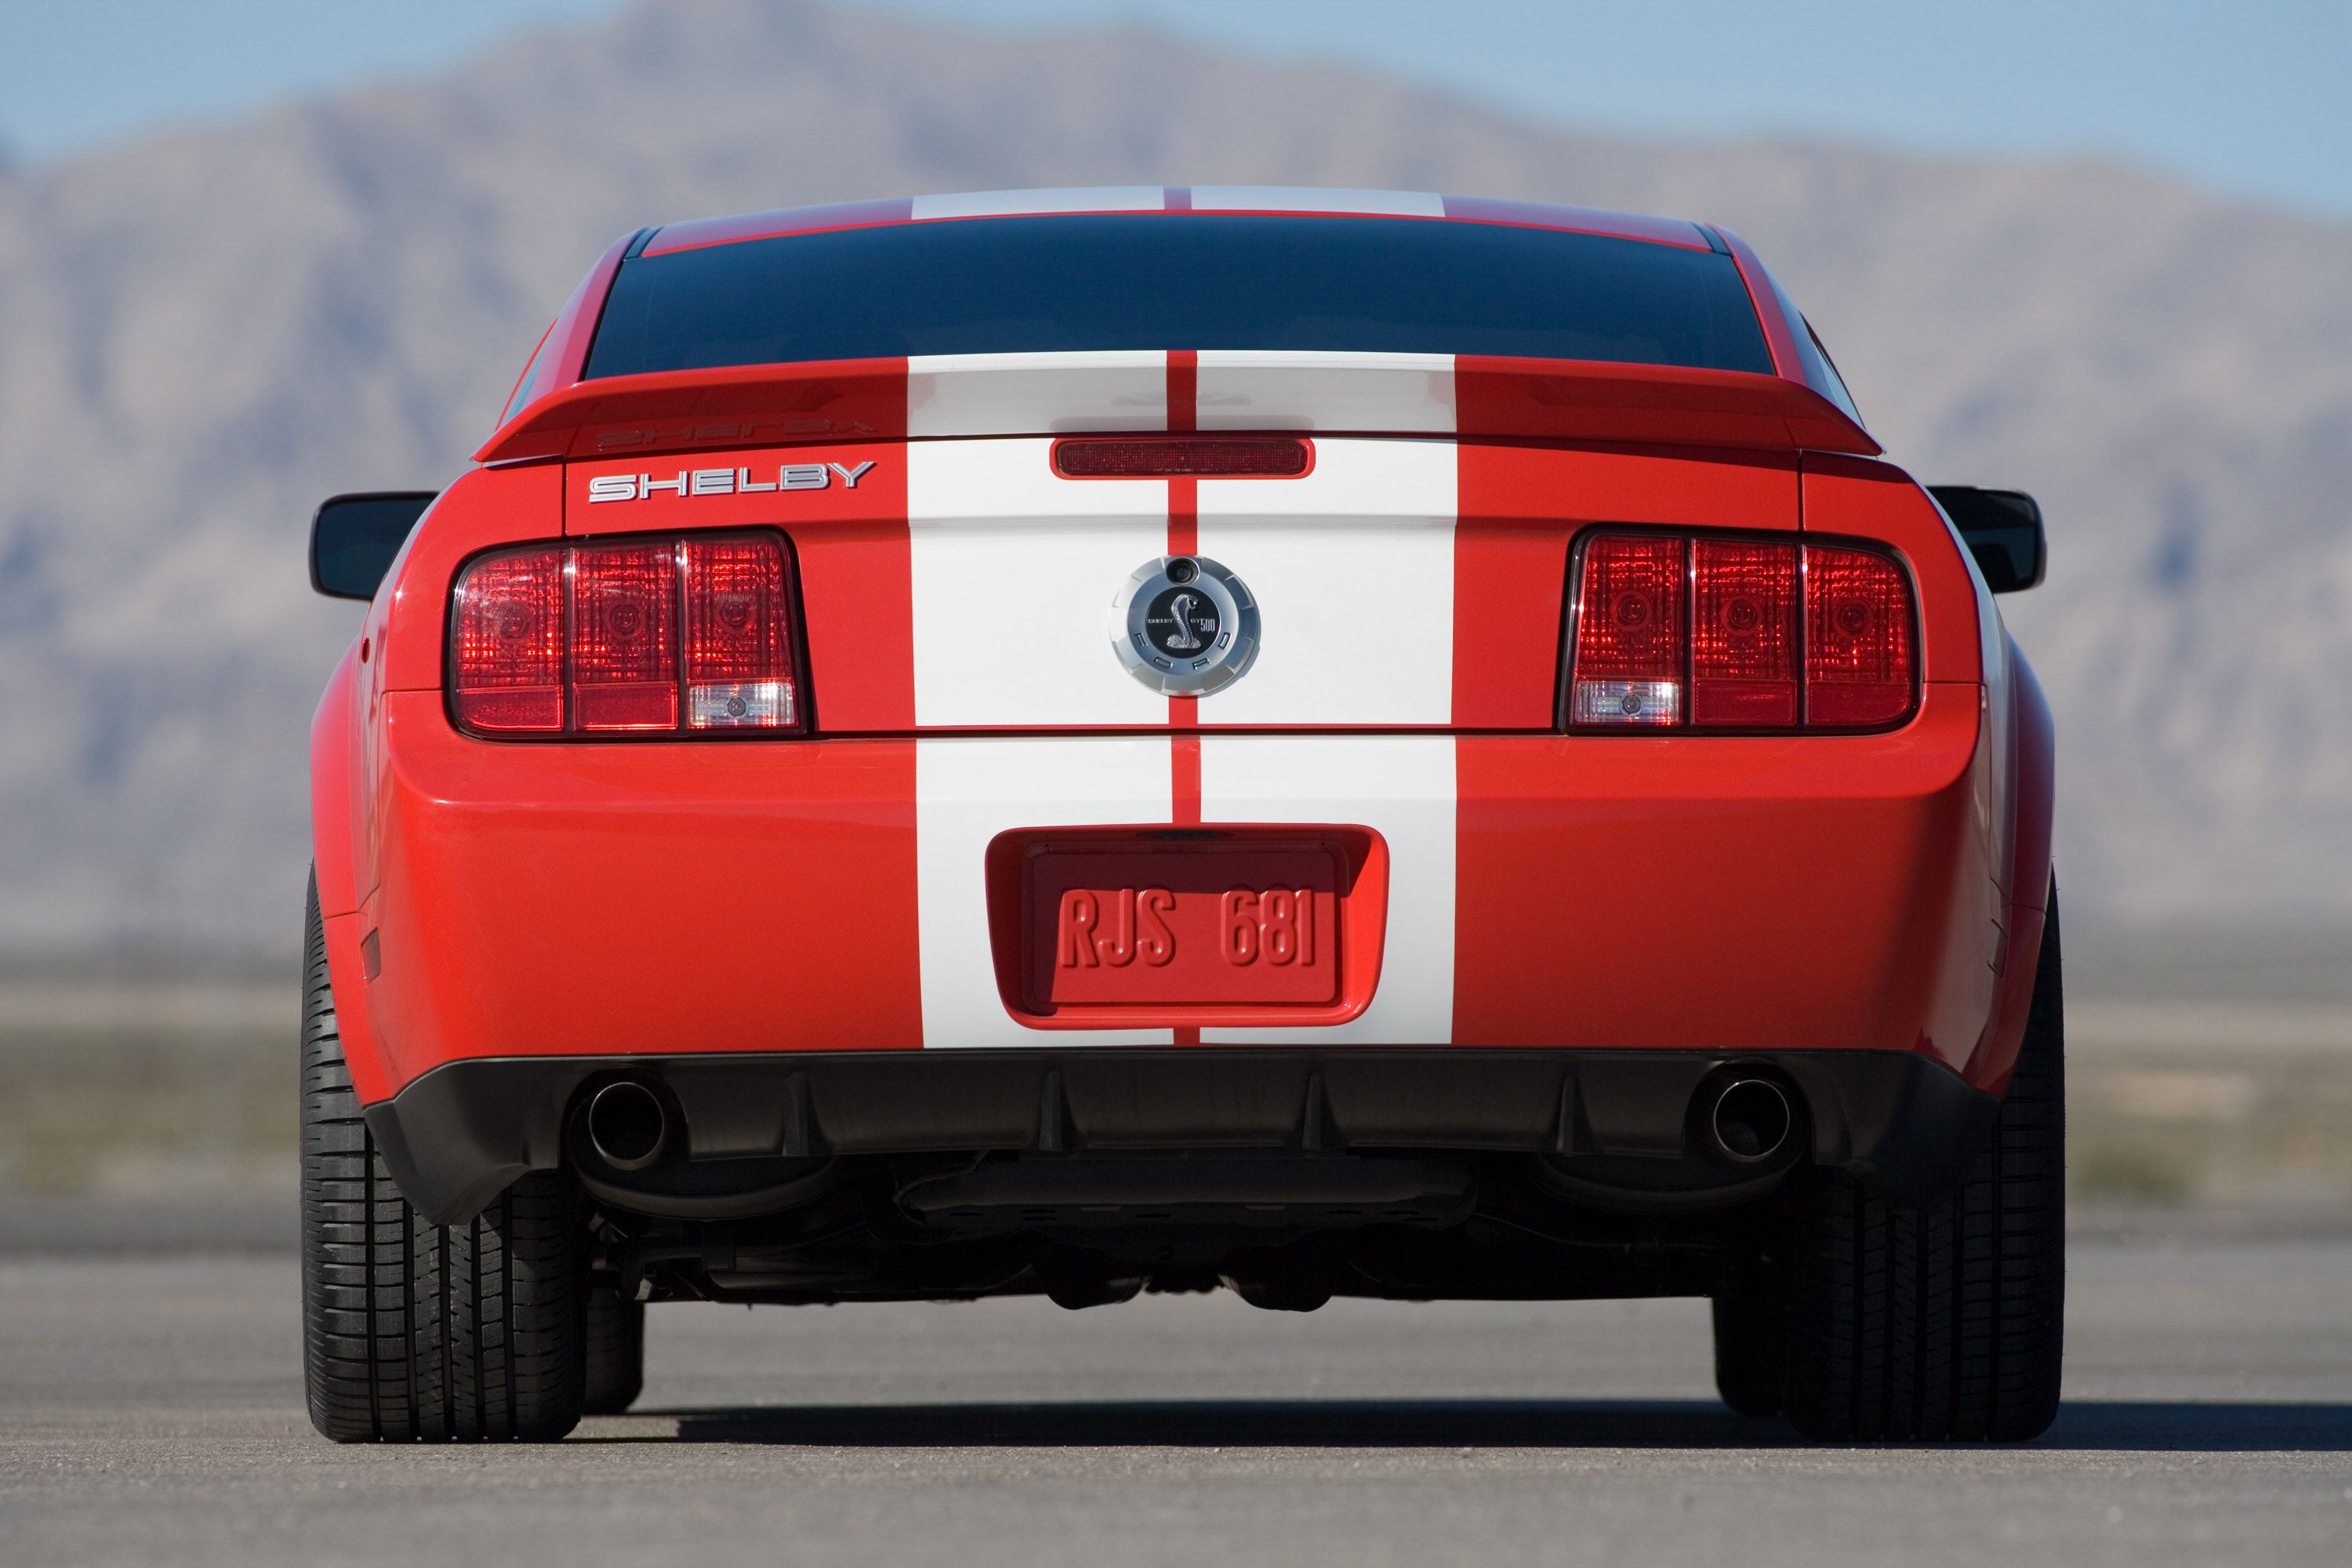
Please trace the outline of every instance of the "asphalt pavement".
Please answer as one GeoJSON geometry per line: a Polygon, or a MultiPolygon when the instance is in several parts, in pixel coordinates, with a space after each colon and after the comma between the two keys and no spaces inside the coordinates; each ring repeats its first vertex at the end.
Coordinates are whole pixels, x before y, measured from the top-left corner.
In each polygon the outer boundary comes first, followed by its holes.
{"type": "Polygon", "coordinates": [[[1334,1306],[1307,1317],[1255,1312],[1229,1296],[1150,1299],[1071,1315],[1041,1302],[794,1310],[672,1306],[655,1310],[643,1414],[593,1421],[551,1448],[336,1447],[313,1436],[301,1412],[295,1265],[287,1255],[0,1253],[0,1563],[779,1563],[875,1564],[1627,1563],[1730,1565],[2352,1563],[2352,1238],[2205,1236],[2170,1242],[2115,1235],[2076,1238],[2066,1409],[2050,1436],[2026,1448],[1820,1447],[1722,1412],[1710,1393],[1704,1302],[1334,1306]]]}

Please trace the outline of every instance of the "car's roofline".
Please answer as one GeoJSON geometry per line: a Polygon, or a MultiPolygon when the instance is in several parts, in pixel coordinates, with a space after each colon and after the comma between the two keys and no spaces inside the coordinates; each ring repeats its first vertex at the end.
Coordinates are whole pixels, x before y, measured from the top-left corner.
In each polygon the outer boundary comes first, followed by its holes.
{"type": "MultiPolygon", "coordinates": [[[[643,228],[615,239],[567,301],[508,405],[508,416],[477,460],[512,460],[524,455],[523,426],[539,402],[580,386],[607,297],[624,263],[641,258],[788,235],[992,217],[1121,213],[1160,215],[1245,213],[1271,216],[1364,217],[1549,228],[1715,253],[1737,265],[1767,342],[1775,378],[1835,407],[1836,417],[1822,445],[1835,450],[1877,452],[1826,362],[1804,353],[1798,336],[1806,330],[1756,255],[1738,237],[1717,226],[1599,209],[1497,198],[1448,196],[1424,193],[1286,187],[1136,186],[981,193],[823,205],[643,228]]],[[[1589,397],[1606,386],[1624,393],[1638,377],[1586,369],[1572,374],[1589,397]]],[[[744,367],[789,380],[810,374],[805,367],[744,367]]],[[[1688,378],[1669,367],[1646,367],[1667,381],[1688,378]]],[[[1810,416],[1800,415],[1789,428],[1819,431],[1810,416]]],[[[1545,420],[1549,434],[1570,435],[1553,420],[1545,420]]],[[[1568,422],[1587,436],[1580,420],[1568,422]]]]}
{"type": "Polygon", "coordinates": [[[1129,214],[1242,214],[1305,216],[1373,216],[1506,225],[1576,232],[1703,250],[1725,248],[1708,227],[1685,220],[1521,200],[1391,191],[1257,186],[1147,186],[983,192],[827,204],[674,223],[656,228],[633,254],[653,256],[713,246],[842,229],[988,217],[1129,214]]]}

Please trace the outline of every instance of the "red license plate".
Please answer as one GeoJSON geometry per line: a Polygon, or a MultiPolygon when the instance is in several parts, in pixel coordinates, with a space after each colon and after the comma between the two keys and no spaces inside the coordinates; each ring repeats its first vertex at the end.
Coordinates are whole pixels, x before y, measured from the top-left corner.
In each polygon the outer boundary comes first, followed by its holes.
{"type": "Polygon", "coordinates": [[[1071,1005],[1330,1005],[1339,998],[1339,892],[1346,868],[1342,851],[1333,845],[1180,842],[1041,846],[1030,855],[1024,876],[1024,986],[1027,1006],[1039,1014],[1071,1005]]]}

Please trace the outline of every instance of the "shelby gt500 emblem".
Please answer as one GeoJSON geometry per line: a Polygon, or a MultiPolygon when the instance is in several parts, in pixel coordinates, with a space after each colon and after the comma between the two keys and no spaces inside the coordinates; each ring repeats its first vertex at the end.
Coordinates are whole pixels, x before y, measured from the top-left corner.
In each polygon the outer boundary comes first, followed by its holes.
{"type": "Polygon", "coordinates": [[[1136,569],[1113,600],[1109,628],[1113,647],[1130,672],[1146,685],[1167,695],[1204,695],[1221,689],[1246,672],[1260,643],[1258,608],[1247,587],[1228,568],[1202,556],[1160,557],[1136,569]]]}

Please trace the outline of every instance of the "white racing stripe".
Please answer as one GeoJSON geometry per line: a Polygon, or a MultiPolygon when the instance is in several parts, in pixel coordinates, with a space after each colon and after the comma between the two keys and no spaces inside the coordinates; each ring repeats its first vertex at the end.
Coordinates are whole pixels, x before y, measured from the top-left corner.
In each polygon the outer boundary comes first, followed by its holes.
{"type": "Polygon", "coordinates": [[[1160,431],[1167,428],[1166,354],[1158,351],[1094,351],[910,356],[908,360],[908,437],[1020,435],[1072,430],[1160,431]]]}
{"type": "Polygon", "coordinates": [[[1119,187],[1087,187],[957,193],[914,197],[910,215],[915,220],[1045,214],[1161,210],[1164,205],[1164,187],[1157,185],[1119,187]]]}
{"type": "Polygon", "coordinates": [[[1444,196],[1432,193],[1364,189],[1244,186],[1192,186],[1192,205],[1194,211],[1310,212],[1444,217],[1444,196]]]}
{"type": "Polygon", "coordinates": [[[1167,550],[1167,484],[1158,480],[1072,481],[1051,473],[1048,439],[1034,438],[910,442],[908,446],[908,521],[916,722],[922,727],[1160,726],[1168,719],[1166,700],[1130,677],[1109,644],[1110,601],[1134,569],[1167,550]]]}
{"type": "Polygon", "coordinates": [[[1202,350],[1198,356],[1198,428],[1451,434],[1457,428],[1454,355],[1257,350],[1202,350]]]}
{"type": "Polygon", "coordinates": [[[1454,999],[1456,867],[1456,784],[1454,742],[1451,736],[1212,736],[1202,742],[1202,821],[1208,824],[1301,822],[1369,826],[1383,836],[1392,858],[1383,962],[1377,990],[1366,1012],[1349,1024],[1323,1027],[1247,1030],[1203,1029],[1202,1039],[1223,1043],[1443,1045],[1450,1043],[1454,999]]]}
{"type": "Polygon", "coordinates": [[[985,849],[997,834],[1017,827],[1160,823],[1171,818],[1171,745],[1166,737],[1045,739],[933,738],[917,742],[917,828],[919,971],[925,1048],[1171,1045],[1171,1029],[1033,1030],[1013,1021],[997,987],[986,905],[985,849]]]}
{"type": "Polygon", "coordinates": [[[1255,665],[1241,679],[1200,702],[1203,724],[1445,725],[1453,709],[1454,531],[1458,502],[1457,448],[1451,440],[1318,439],[1314,470],[1300,479],[1202,481],[1198,489],[1200,552],[1234,571],[1258,601],[1264,641],[1255,665]]]}

